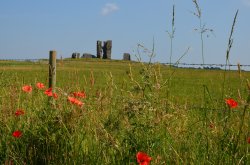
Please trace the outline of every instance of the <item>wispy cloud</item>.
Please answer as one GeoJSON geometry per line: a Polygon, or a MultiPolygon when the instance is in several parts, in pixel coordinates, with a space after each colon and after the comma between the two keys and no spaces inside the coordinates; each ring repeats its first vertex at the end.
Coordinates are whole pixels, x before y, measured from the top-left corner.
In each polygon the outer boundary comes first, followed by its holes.
{"type": "Polygon", "coordinates": [[[250,7],[250,0],[242,0],[245,5],[250,7]]]}
{"type": "Polygon", "coordinates": [[[119,10],[119,8],[116,4],[112,3],[109,3],[105,4],[105,5],[102,9],[101,13],[104,17],[105,16],[119,10]]]}

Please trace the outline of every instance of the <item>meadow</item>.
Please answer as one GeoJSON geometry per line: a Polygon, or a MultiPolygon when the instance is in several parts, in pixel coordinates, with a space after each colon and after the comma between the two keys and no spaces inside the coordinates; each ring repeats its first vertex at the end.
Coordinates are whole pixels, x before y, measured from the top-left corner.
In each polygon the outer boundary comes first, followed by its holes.
{"type": "Polygon", "coordinates": [[[155,63],[129,62],[124,61],[96,60],[80,59],[82,60],[57,60],[56,98],[48,94],[48,60],[33,62],[0,61],[0,88],[1,92],[0,99],[0,164],[113,164],[138,164],[137,152],[143,152],[150,156],[151,164],[250,164],[250,110],[249,106],[250,100],[250,84],[247,80],[250,76],[250,72],[223,70],[213,70],[177,68],[155,63]],[[41,82],[45,87],[37,85],[41,82]]]}

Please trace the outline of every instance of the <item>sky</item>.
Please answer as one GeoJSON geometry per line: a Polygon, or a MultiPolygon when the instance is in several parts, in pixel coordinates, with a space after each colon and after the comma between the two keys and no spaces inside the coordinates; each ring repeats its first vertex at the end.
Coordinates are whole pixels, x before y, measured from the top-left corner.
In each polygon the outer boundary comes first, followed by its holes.
{"type": "MultiPolygon", "coordinates": [[[[130,53],[133,60],[136,60],[138,45],[139,44],[150,50],[154,47],[155,56],[152,61],[157,62],[166,63],[170,62],[170,39],[167,31],[171,32],[172,18],[172,9],[175,4],[175,32],[173,40],[173,47],[172,62],[176,62],[189,47],[188,53],[179,61],[185,63],[202,63],[201,44],[200,33],[194,29],[199,28],[199,19],[192,13],[197,11],[192,0],[70,0],[0,0],[0,59],[31,59],[48,58],[50,50],[56,50],[58,58],[62,57],[65,58],[70,57],[73,52],[96,54],[96,41],[99,40],[103,41],[112,40],[112,59],[123,59],[123,53],[130,53]]],[[[235,64],[239,63],[244,64],[250,64],[250,0],[197,0],[201,11],[201,18],[202,24],[208,29],[212,29],[214,33],[203,33],[204,49],[204,57],[205,63],[220,64],[224,64],[226,59],[226,53],[228,41],[235,13],[238,9],[239,11],[233,35],[233,45],[230,54],[230,63],[235,64]]],[[[149,60],[148,54],[142,52],[140,55],[143,61],[149,60]]]]}

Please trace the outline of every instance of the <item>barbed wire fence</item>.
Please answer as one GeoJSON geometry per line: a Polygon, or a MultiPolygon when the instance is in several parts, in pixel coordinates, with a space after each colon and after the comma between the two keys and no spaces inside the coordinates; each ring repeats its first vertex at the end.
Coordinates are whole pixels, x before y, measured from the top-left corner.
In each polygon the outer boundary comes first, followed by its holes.
{"type": "Polygon", "coordinates": [[[36,62],[40,60],[49,60],[47,59],[0,59],[0,61],[18,61],[23,62],[27,61],[28,62],[36,62]]]}
{"type": "Polygon", "coordinates": [[[228,65],[222,64],[203,64],[191,63],[193,64],[187,63],[163,63],[161,64],[168,65],[169,65],[180,68],[190,68],[203,69],[204,66],[204,69],[224,69],[226,66],[230,68],[231,69],[238,69],[239,66],[241,69],[245,69],[250,70],[250,65],[242,64],[226,64],[228,65]]]}
{"type": "MultiPolygon", "coordinates": [[[[220,69],[224,69],[225,67],[226,66],[230,68],[230,69],[237,70],[238,68],[239,67],[244,70],[244,69],[250,71],[250,64],[226,64],[228,65],[222,64],[206,64],[190,63],[162,63],[160,64],[166,65],[170,65],[174,67],[183,68],[188,68],[203,69],[215,69],[213,70],[220,69]]],[[[24,61],[31,62],[37,62],[41,60],[49,60],[47,59],[0,59],[0,61],[15,61],[26,62],[24,61]]]]}

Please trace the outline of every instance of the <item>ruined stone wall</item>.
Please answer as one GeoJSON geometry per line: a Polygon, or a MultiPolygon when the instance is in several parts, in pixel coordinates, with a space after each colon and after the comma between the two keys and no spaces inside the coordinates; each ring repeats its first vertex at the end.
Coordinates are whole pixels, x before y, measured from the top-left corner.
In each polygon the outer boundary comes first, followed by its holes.
{"type": "Polygon", "coordinates": [[[130,61],[131,59],[131,57],[129,53],[124,53],[123,56],[123,60],[130,61]]]}

